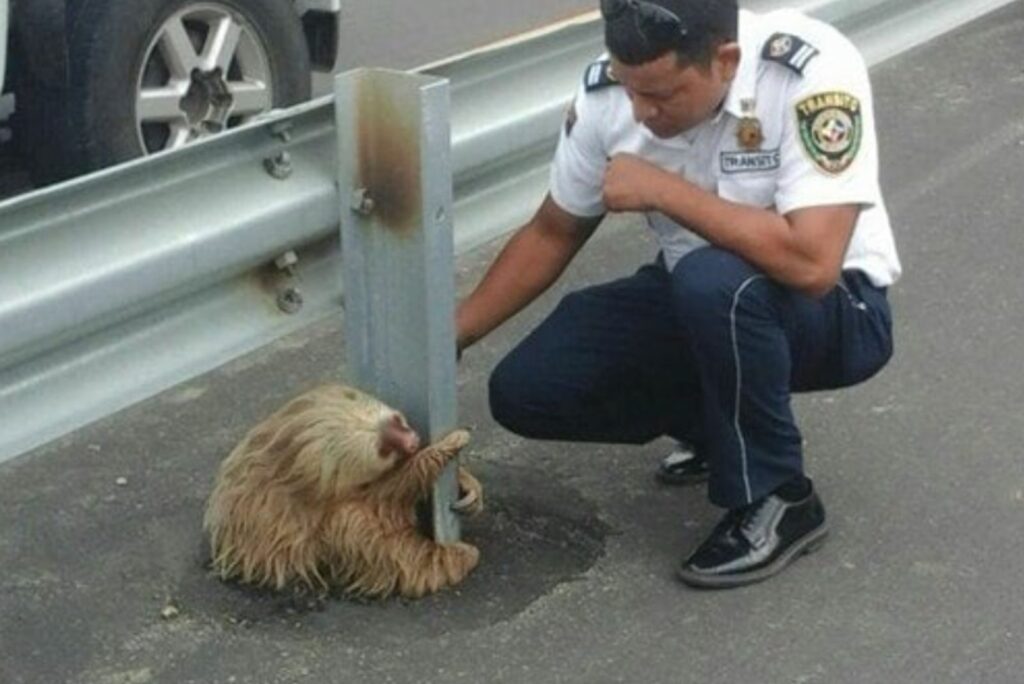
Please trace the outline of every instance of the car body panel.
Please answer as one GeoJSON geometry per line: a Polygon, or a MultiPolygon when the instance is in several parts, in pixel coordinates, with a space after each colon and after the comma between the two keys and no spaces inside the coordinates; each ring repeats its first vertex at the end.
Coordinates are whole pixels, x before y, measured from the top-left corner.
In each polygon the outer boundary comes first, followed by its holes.
{"type": "Polygon", "coordinates": [[[0,0],[0,93],[2,93],[5,78],[6,68],[7,38],[8,32],[8,0],[0,0]]]}
{"type": "Polygon", "coordinates": [[[340,13],[341,9],[341,0],[295,0],[296,12],[301,16],[307,12],[312,10],[335,13],[340,13]]]}

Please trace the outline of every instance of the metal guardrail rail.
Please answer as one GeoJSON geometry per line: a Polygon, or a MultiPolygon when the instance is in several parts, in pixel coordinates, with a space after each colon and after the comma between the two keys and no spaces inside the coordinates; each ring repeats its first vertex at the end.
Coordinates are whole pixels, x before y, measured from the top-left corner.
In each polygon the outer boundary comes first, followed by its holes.
{"type": "MultiPolygon", "coordinates": [[[[339,217],[345,193],[338,191],[333,99],[324,97],[187,148],[143,159],[0,203],[0,462],[54,438],[342,310],[342,291],[337,277],[339,217]],[[278,258],[291,251],[299,257],[296,264],[278,258]]],[[[548,165],[564,111],[586,64],[602,51],[600,23],[593,16],[518,41],[424,68],[428,73],[450,79],[456,253],[462,253],[517,227],[546,190],[548,165]]],[[[1013,0],[822,0],[795,4],[845,30],[873,65],[1013,0]]],[[[745,6],[760,11],[794,3],[750,0],[745,6]]]]}

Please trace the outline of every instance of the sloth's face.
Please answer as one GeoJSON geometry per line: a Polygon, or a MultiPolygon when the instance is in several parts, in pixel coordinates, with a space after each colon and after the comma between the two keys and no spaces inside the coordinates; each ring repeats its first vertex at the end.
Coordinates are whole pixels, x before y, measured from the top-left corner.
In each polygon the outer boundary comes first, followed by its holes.
{"type": "Polygon", "coordinates": [[[342,402],[341,411],[344,415],[348,430],[359,435],[355,442],[361,445],[352,451],[345,450],[362,462],[362,469],[381,474],[418,452],[420,447],[420,438],[400,412],[388,406],[374,397],[353,388],[346,388],[341,397],[342,402]]]}
{"type": "Polygon", "coordinates": [[[392,464],[413,455],[419,450],[420,444],[419,436],[408,424],[405,418],[396,410],[387,415],[383,416],[379,429],[379,441],[378,456],[392,464]]]}

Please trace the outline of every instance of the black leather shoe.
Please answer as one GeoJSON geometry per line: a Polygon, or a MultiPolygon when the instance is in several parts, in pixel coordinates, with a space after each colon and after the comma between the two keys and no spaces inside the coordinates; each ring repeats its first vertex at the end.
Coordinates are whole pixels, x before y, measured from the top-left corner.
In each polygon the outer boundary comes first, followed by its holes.
{"type": "Polygon", "coordinates": [[[680,579],[691,586],[710,588],[730,588],[764,580],[778,573],[799,556],[817,549],[823,542],[828,531],[824,508],[816,493],[812,490],[803,500],[793,503],[784,500],[776,494],[772,494],[749,506],[728,512],[705,541],[682,565],[678,572],[680,579]]]}
{"type": "Polygon", "coordinates": [[[700,483],[706,481],[709,475],[707,462],[697,454],[693,446],[683,442],[677,442],[676,448],[669,454],[663,458],[655,475],[656,479],[663,484],[672,485],[687,485],[700,483]]]}

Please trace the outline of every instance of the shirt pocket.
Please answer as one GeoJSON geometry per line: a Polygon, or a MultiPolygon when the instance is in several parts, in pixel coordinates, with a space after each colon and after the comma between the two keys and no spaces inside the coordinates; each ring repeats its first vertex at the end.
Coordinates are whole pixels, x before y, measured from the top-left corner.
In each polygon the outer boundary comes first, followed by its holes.
{"type": "Polygon", "coordinates": [[[774,207],[777,188],[777,179],[774,173],[760,173],[758,174],[745,174],[723,175],[718,178],[718,195],[724,199],[738,203],[759,208],[774,207]]]}

